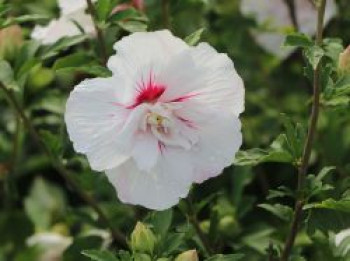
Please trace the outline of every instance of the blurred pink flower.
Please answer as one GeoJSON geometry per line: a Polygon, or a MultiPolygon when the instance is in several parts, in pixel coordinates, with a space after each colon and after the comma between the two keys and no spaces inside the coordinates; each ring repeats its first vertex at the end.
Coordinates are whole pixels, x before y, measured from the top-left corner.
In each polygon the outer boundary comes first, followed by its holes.
{"type": "Polygon", "coordinates": [[[92,169],[99,171],[105,171],[110,181],[116,189],[120,200],[127,203],[138,204],[153,209],[166,209],[176,204],[180,198],[186,197],[192,183],[200,183],[221,173],[224,168],[232,164],[234,156],[242,144],[241,125],[238,117],[244,109],[244,85],[232,62],[226,54],[219,53],[205,42],[195,47],[188,46],[184,41],[174,36],[168,30],[154,32],[136,33],[124,38],[115,44],[116,54],[109,59],[108,66],[113,73],[112,77],[86,80],[75,87],[67,101],[65,119],[69,135],[76,151],[86,154],[92,169]]]}
{"type": "MultiPolygon", "coordinates": [[[[285,58],[293,52],[293,48],[282,47],[286,34],[291,31],[295,30],[289,10],[285,0],[242,0],[240,8],[242,13],[247,16],[253,16],[256,20],[259,26],[260,27],[252,32],[255,39],[265,50],[281,58],[285,58]]],[[[299,31],[311,36],[316,33],[317,10],[310,0],[294,0],[297,23],[299,27],[299,31]]],[[[337,7],[334,0],[327,1],[325,20],[325,26],[337,12],[337,7]]]]}
{"type": "Polygon", "coordinates": [[[144,5],[144,1],[142,0],[131,0],[131,2],[127,3],[123,3],[118,5],[113,9],[112,13],[115,13],[126,10],[130,8],[134,8],[140,11],[144,11],[145,7],[144,5]]]}

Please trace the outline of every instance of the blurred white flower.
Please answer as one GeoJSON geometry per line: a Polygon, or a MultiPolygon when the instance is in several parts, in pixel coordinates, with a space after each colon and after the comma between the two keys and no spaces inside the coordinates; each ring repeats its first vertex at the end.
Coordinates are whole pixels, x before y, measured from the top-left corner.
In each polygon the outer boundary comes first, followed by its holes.
{"type": "Polygon", "coordinates": [[[345,241],[346,239],[349,243],[350,235],[350,228],[348,229],[342,230],[342,231],[336,234],[334,238],[335,244],[335,246],[341,250],[341,253],[338,253],[342,256],[346,256],[350,251],[350,244],[349,244],[342,246],[340,246],[344,243],[346,243],[345,241]]]}
{"type": "Polygon", "coordinates": [[[62,256],[64,251],[71,245],[72,241],[71,237],[64,236],[60,234],[52,232],[44,232],[33,235],[27,241],[27,245],[33,247],[37,247],[41,253],[38,261],[58,261],[62,260],[62,256]]]}
{"type": "Polygon", "coordinates": [[[82,33],[79,27],[86,33],[90,35],[94,35],[95,31],[93,21],[90,15],[86,13],[87,5],[86,0],[58,0],[58,4],[60,8],[60,17],[57,19],[51,20],[49,24],[45,26],[36,25],[32,32],[31,37],[45,44],[50,44],[54,43],[63,37],[80,35],[82,33]]]}
{"type": "Polygon", "coordinates": [[[174,205],[188,194],[192,182],[200,183],[209,178],[219,175],[225,167],[230,165],[242,142],[239,115],[244,109],[244,88],[242,80],[235,70],[233,63],[226,54],[219,53],[205,42],[195,47],[191,47],[168,31],[149,32],[151,33],[135,33],[114,44],[117,54],[110,58],[108,65],[114,76],[108,78],[99,78],[82,81],[71,93],[66,106],[65,118],[69,135],[76,151],[86,154],[92,169],[100,171],[105,171],[110,181],[115,187],[122,202],[141,205],[153,209],[165,209],[174,205]]]}
{"type": "MultiPolygon", "coordinates": [[[[282,47],[286,34],[291,31],[295,30],[290,12],[285,0],[241,0],[240,8],[242,13],[247,16],[251,16],[255,18],[260,28],[252,32],[255,39],[265,50],[281,58],[285,58],[293,52],[293,48],[282,47]]],[[[311,36],[316,33],[317,11],[311,0],[294,0],[295,7],[296,21],[301,32],[311,36]]],[[[337,7],[334,0],[327,1],[324,25],[327,25],[330,20],[337,14],[337,7]]]]}

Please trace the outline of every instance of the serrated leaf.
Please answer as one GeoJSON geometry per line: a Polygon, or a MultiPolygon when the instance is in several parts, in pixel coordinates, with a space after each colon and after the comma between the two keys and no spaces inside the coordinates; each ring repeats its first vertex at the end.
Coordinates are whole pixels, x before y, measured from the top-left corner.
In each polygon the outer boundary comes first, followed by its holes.
{"type": "Polygon", "coordinates": [[[305,49],[304,54],[307,60],[315,71],[322,58],[325,54],[324,50],[320,47],[315,45],[316,46],[309,47],[305,49]]]}
{"type": "Polygon", "coordinates": [[[112,253],[108,251],[104,250],[85,250],[81,253],[85,256],[89,257],[91,260],[96,261],[119,261],[119,259],[112,253]]]}
{"type": "Polygon", "coordinates": [[[284,46],[304,47],[309,47],[313,45],[313,42],[310,38],[310,37],[304,34],[300,33],[293,33],[288,35],[287,35],[285,40],[284,42],[284,46]]]}
{"type": "Polygon", "coordinates": [[[330,209],[343,212],[350,213],[350,198],[348,199],[343,199],[339,200],[329,199],[322,201],[323,202],[313,204],[313,208],[321,208],[330,209]]]}
{"type": "Polygon", "coordinates": [[[197,44],[200,40],[202,35],[205,30],[205,28],[200,28],[202,29],[199,29],[194,32],[188,36],[184,39],[185,41],[188,45],[193,46],[197,44]]]}
{"type": "Polygon", "coordinates": [[[283,220],[288,222],[292,220],[293,214],[293,210],[291,207],[279,204],[273,204],[275,205],[269,204],[260,204],[259,207],[264,209],[268,211],[279,218],[283,220]]]}
{"type": "Polygon", "coordinates": [[[234,162],[235,165],[244,166],[248,165],[253,166],[266,162],[274,162],[289,163],[293,162],[293,158],[291,154],[284,149],[284,143],[285,138],[281,134],[271,145],[268,149],[265,150],[256,148],[245,151],[239,151],[236,155],[234,162]]]}

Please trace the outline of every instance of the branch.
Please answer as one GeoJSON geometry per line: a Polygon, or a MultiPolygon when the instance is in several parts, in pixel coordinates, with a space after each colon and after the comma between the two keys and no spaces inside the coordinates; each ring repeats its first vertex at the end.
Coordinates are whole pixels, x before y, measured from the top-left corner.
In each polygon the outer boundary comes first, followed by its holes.
{"type": "MultiPolygon", "coordinates": [[[[303,207],[305,203],[303,192],[305,180],[307,174],[307,170],[310,158],[312,147],[313,142],[316,131],[320,105],[320,75],[321,65],[320,63],[314,71],[313,96],[313,101],[309,125],[307,137],[305,142],[301,164],[299,168],[298,175],[298,181],[297,190],[298,198],[295,205],[294,212],[294,217],[292,223],[291,229],[288,237],[285,243],[284,249],[282,253],[281,261],[287,261],[291,253],[295,240],[302,218],[303,211],[303,207]]],[[[321,0],[318,9],[317,30],[316,39],[315,41],[316,45],[321,45],[323,36],[323,24],[326,4],[326,0],[321,0]]]]}
{"type": "Polygon", "coordinates": [[[8,99],[9,102],[16,112],[18,116],[23,122],[24,126],[27,128],[31,135],[34,140],[49,158],[53,166],[74,191],[78,194],[80,198],[93,208],[98,215],[100,219],[110,230],[113,238],[116,243],[122,247],[127,247],[126,240],[125,236],[119,231],[115,229],[107,217],[94,198],[84,192],[72,177],[73,174],[68,170],[65,167],[61,162],[51,151],[47,146],[40,136],[23,110],[17,101],[12,92],[2,85],[0,83],[0,89],[2,89],[8,99]]]}

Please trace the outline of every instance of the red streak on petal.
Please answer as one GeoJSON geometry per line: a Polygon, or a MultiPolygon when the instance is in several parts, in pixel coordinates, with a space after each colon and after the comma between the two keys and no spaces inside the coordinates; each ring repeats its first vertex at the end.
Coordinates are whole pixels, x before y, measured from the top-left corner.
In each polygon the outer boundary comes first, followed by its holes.
{"type": "Polygon", "coordinates": [[[182,102],[187,100],[198,95],[199,94],[186,94],[188,95],[181,96],[170,101],[171,102],[182,102]]]}
{"type": "Polygon", "coordinates": [[[192,128],[196,128],[196,126],[195,126],[194,122],[188,119],[183,118],[179,116],[177,116],[178,119],[183,122],[189,127],[192,128]]]}
{"type": "Polygon", "coordinates": [[[129,106],[126,107],[130,109],[134,108],[143,103],[153,103],[157,102],[158,98],[163,94],[166,88],[162,85],[155,83],[151,71],[148,82],[145,83],[142,79],[142,82],[138,84],[139,88],[137,91],[138,93],[135,99],[133,104],[129,106]]]}

